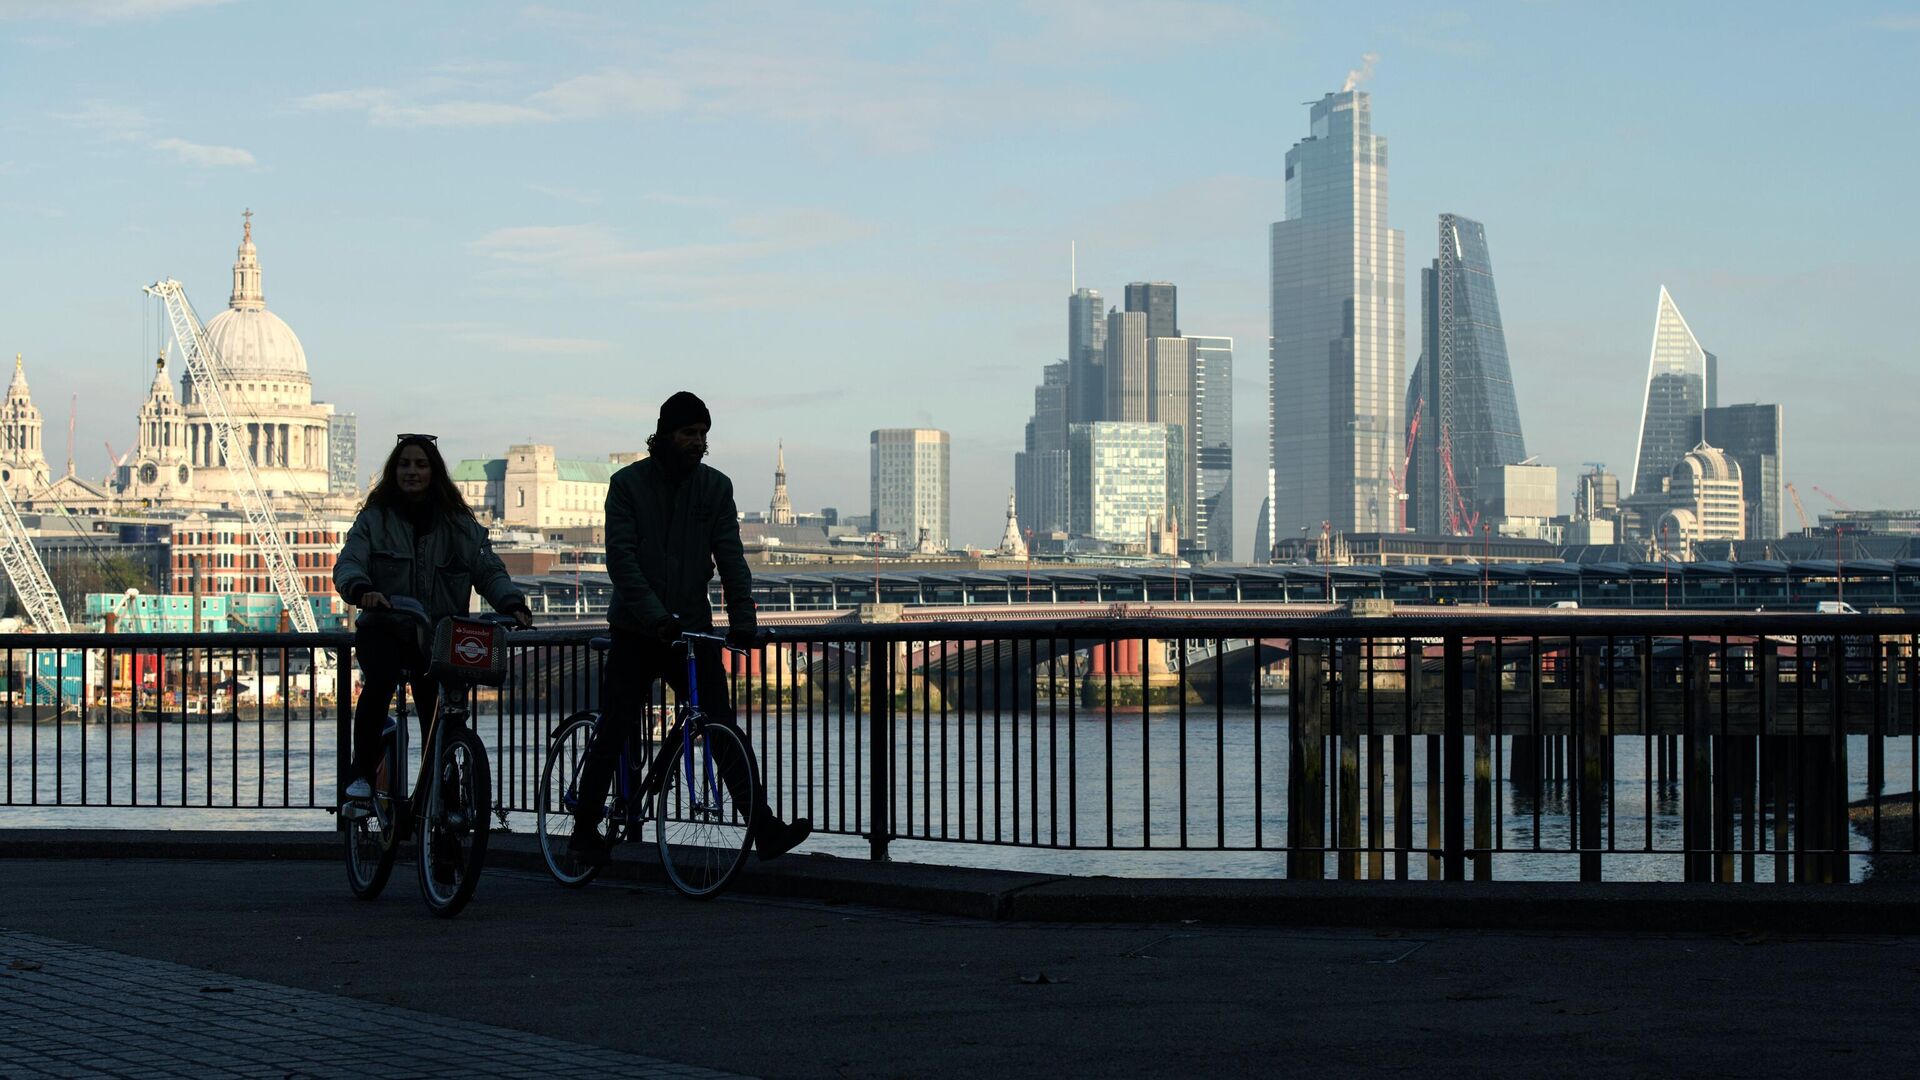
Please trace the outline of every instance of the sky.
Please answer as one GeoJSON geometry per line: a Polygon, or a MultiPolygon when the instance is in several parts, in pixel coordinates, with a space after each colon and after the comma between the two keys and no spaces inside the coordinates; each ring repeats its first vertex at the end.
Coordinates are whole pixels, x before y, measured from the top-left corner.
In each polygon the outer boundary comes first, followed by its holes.
{"type": "Polygon", "coordinates": [[[0,0],[0,352],[22,352],[56,472],[73,401],[77,471],[97,479],[133,441],[161,322],[141,286],[177,276],[205,320],[225,305],[243,209],[251,208],[268,304],[303,340],[318,397],[359,414],[363,474],[377,467],[396,431],[437,431],[450,458],[500,456],[510,442],[546,442],[577,458],[639,448],[669,393],[693,389],[714,411],[712,463],[732,476],[743,508],[765,507],[781,439],[795,507],[868,511],[868,431],[930,425],[952,433],[954,542],[996,543],[1040,369],[1064,354],[1072,243],[1079,281],[1118,303],[1129,280],[1175,281],[1183,332],[1235,338],[1236,546],[1245,558],[1265,479],[1268,225],[1283,216],[1284,152],[1308,131],[1306,104],[1361,72],[1389,152],[1390,222],[1406,234],[1408,373],[1418,353],[1418,268],[1435,257],[1437,214],[1453,211],[1485,222],[1529,453],[1560,468],[1564,490],[1585,461],[1630,474],[1659,287],[1665,285],[1720,366],[1720,399],[1785,405],[1785,474],[1815,513],[1831,507],[1813,485],[1856,507],[1920,507],[1920,478],[1909,463],[1920,370],[1915,340],[1920,4],[1490,3],[1482,5],[1106,2],[757,4],[279,3],[243,0],[0,0]]]}

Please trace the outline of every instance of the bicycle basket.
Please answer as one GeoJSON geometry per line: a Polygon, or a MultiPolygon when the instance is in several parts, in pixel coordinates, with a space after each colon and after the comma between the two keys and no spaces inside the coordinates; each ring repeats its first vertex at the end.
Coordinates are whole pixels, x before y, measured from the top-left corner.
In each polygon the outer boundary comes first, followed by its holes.
{"type": "Polygon", "coordinates": [[[490,686],[501,686],[507,678],[506,630],[502,627],[484,620],[455,617],[441,619],[434,631],[429,674],[438,679],[449,679],[490,686]]]}

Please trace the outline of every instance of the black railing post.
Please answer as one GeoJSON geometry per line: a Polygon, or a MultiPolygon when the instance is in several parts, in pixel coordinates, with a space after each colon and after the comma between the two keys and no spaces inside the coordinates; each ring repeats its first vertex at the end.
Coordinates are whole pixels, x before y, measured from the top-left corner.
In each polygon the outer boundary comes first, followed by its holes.
{"type": "Polygon", "coordinates": [[[1682,771],[1683,797],[1684,880],[1688,882],[1710,882],[1714,877],[1714,815],[1710,680],[1707,654],[1693,650],[1689,637],[1683,667],[1684,722],[1682,771]]]}
{"type": "Polygon", "coordinates": [[[351,762],[353,742],[353,708],[351,671],[352,657],[351,649],[345,645],[332,649],[335,669],[336,721],[337,730],[335,795],[330,807],[335,813],[337,828],[345,829],[346,821],[337,812],[342,801],[345,785],[344,775],[351,762]]]}
{"type": "Polygon", "coordinates": [[[1443,873],[1445,880],[1456,881],[1465,879],[1464,796],[1464,683],[1462,638],[1456,633],[1444,637],[1443,692],[1444,724],[1442,741],[1443,873]]]}
{"type": "Polygon", "coordinates": [[[1492,880],[1492,853],[1495,843],[1493,828],[1493,779],[1492,752],[1497,696],[1495,690],[1499,675],[1491,642],[1479,642],[1475,648],[1476,679],[1474,707],[1474,779],[1473,792],[1475,880],[1492,880]]]}
{"type": "Polygon", "coordinates": [[[1325,835],[1324,706],[1328,673],[1323,641],[1294,639],[1293,676],[1290,680],[1290,764],[1287,794],[1289,846],[1288,878],[1324,879],[1325,872],[1325,835]]]}
{"type": "Polygon", "coordinates": [[[870,642],[871,657],[869,732],[870,797],[869,826],[870,860],[883,863],[888,857],[888,845],[892,834],[891,811],[892,748],[891,737],[893,708],[892,665],[892,643],[883,639],[870,642]]]}
{"type": "Polygon", "coordinates": [[[1602,881],[1601,830],[1603,744],[1601,724],[1601,698],[1599,678],[1600,657],[1589,652],[1579,656],[1581,703],[1578,719],[1580,726],[1579,830],[1580,834],[1580,875],[1583,882],[1602,881]]]}

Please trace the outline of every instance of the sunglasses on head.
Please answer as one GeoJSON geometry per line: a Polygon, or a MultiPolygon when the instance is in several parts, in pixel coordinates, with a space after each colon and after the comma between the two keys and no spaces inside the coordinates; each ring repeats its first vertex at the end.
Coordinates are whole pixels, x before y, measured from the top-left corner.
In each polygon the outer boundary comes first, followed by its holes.
{"type": "Polygon", "coordinates": [[[396,443],[412,440],[422,440],[431,443],[437,443],[437,435],[422,433],[402,433],[397,436],[396,443]]]}

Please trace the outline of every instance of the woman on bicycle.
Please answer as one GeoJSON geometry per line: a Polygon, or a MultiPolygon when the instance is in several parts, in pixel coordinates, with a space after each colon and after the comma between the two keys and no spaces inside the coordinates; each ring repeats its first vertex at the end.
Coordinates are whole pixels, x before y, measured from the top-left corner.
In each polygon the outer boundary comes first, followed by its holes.
{"type": "MultiPolygon", "coordinates": [[[[497,612],[513,615],[523,628],[533,625],[529,607],[490,546],[488,535],[452,481],[433,435],[402,434],[349,532],[332,574],[339,596],[366,612],[391,611],[393,597],[410,597],[424,607],[430,622],[469,612],[469,591],[478,591],[497,612]]],[[[439,687],[429,676],[417,627],[402,618],[363,618],[355,626],[355,651],[363,673],[363,688],[355,710],[353,758],[344,774],[346,799],[369,799],[387,710],[404,668],[409,673],[422,724],[431,716],[439,687]]]]}

